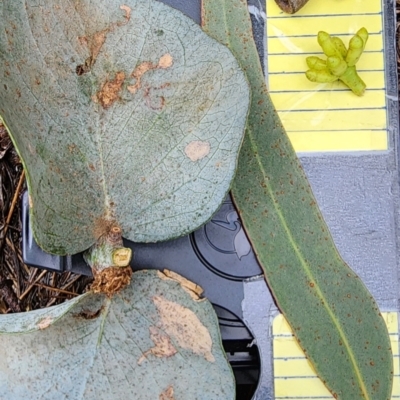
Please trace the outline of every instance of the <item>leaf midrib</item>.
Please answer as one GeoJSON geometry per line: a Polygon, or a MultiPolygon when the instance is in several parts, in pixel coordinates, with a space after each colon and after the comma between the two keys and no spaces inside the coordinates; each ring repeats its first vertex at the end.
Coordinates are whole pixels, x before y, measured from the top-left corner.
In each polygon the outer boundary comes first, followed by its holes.
{"type": "Polygon", "coordinates": [[[279,201],[275,196],[272,189],[263,166],[261,158],[257,149],[251,129],[247,126],[246,133],[248,136],[257,161],[257,163],[261,171],[269,195],[273,201],[272,203],[276,213],[289,241],[291,244],[296,256],[307,275],[314,284],[314,289],[322,301],[323,307],[327,312],[338,332],[352,364],[358,381],[359,381],[360,387],[366,400],[370,399],[353,352],[341,325],[339,320],[336,318],[323,293],[320,286],[315,279],[312,272],[309,267],[294,239],[279,206],[278,207],[279,201]]]}

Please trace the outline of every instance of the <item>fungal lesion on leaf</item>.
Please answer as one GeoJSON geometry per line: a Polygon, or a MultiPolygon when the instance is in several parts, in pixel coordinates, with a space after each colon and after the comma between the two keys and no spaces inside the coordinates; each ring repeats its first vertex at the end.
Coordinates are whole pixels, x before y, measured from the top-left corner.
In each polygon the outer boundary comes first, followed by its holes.
{"type": "Polygon", "coordinates": [[[178,282],[181,286],[191,297],[194,301],[199,302],[203,301],[206,299],[201,297],[204,291],[200,286],[176,273],[167,269],[162,270],[164,271],[157,271],[158,277],[162,280],[172,280],[178,282]]]}
{"type": "Polygon", "coordinates": [[[84,63],[77,66],[75,71],[78,76],[80,76],[90,71],[94,65],[103,46],[106,40],[108,33],[113,31],[116,27],[120,27],[127,24],[129,22],[131,15],[131,8],[126,5],[121,5],[120,9],[125,12],[124,19],[123,21],[116,22],[112,23],[109,27],[98,31],[91,35],[77,37],[80,44],[89,48],[90,55],[86,59],[84,63]]]}
{"type": "Polygon", "coordinates": [[[79,318],[81,318],[87,320],[91,320],[95,319],[99,317],[101,313],[104,308],[104,306],[102,306],[97,310],[93,311],[89,310],[83,310],[80,312],[74,315],[74,317],[79,318]]]}
{"type": "Polygon", "coordinates": [[[39,330],[43,330],[47,328],[52,324],[53,320],[53,318],[49,316],[46,317],[42,319],[38,322],[37,326],[39,330]]]}
{"type": "Polygon", "coordinates": [[[145,351],[141,357],[138,361],[138,365],[140,365],[147,359],[150,354],[158,358],[164,358],[170,357],[176,354],[178,350],[174,346],[169,336],[156,327],[150,325],[149,329],[150,337],[154,344],[154,347],[150,348],[149,350],[145,351]]]}
{"type": "Polygon", "coordinates": [[[123,84],[125,80],[125,74],[122,70],[116,73],[116,74],[114,79],[110,80],[107,79],[100,89],[93,98],[94,102],[100,103],[103,108],[106,109],[112,106],[120,97],[120,93],[122,89],[123,84]]]}
{"type": "Polygon", "coordinates": [[[125,18],[126,20],[124,24],[127,24],[129,22],[131,15],[131,11],[132,11],[130,7],[124,4],[125,5],[121,5],[120,8],[121,10],[125,11],[125,18]]]}
{"type": "Polygon", "coordinates": [[[133,85],[129,85],[127,88],[130,93],[134,94],[140,89],[142,84],[141,81],[143,75],[149,71],[159,69],[165,69],[170,68],[173,64],[173,58],[170,53],[166,53],[159,59],[158,63],[154,63],[149,61],[141,62],[133,71],[130,76],[132,78],[136,80],[136,81],[133,85]]]}
{"type": "Polygon", "coordinates": [[[90,71],[96,61],[101,49],[105,42],[107,35],[111,28],[107,28],[100,31],[96,32],[92,35],[88,37],[89,36],[84,36],[78,37],[78,41],[79,41],[81,45],[85,45],[89,47],[90,56],[86,58],[84,63],[77,66],[76,69],[76,75],[80,76],[90,71]]]}
{"type": "Polygon", "coordinates": [[[172,385],[170,385],[170,386],[161,393],[160,392],[159,399],[160,400],[175,400],[174,394],[174,390],[172,385]]]}
{"type": "Polygon", "coordinates": [[[205,358],[209,362],[215,362],[215,358],[212,352],[212,339],[208,330],[202,323],[194,312],[188,308],[169,300],[162,296],[154,296],[153,301],[156,307],[160,320],[160,325],[165,333],[177,343],[180,348],[192,351],[193,353],[205,358]]]}
{"type": "Polygon", "coordinates": [[[211,147],[210,143],[206,141],[202,141],[197,140],[189,142],[185,148],[185,153],[188,158],[192,161],[195,162],[200,160],[207,156],[210,153],[211,147]]]}

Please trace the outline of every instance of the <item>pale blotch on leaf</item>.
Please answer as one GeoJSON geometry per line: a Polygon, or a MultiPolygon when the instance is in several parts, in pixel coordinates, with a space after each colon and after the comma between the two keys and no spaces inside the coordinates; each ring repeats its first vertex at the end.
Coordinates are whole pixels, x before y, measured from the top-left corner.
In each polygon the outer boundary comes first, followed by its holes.
{"type": "Polygon", "coordinates": [[[163,55],[160,59],[158,65],[159,68],[164,69],[171,67],[173,63],[173,60],[171,55],[167,53],[168,54],[163,55]]]}
{"type": "Polygon", "coordinates": [[[193,311],[174,302],[169,301],[161,296],[154,296],[153,301],[157,309],[159,315],[162,328],[170,337],[174,338],[180,347],[184,349],[190,350],[195,354],[202,356],[209,362],[215,362],[215,359],[211,351],[212,347],[212,340],[208,330],[201,322],[193,311]]]}
{"type": "Polygon", "coordinates": [[[140,365],[146,360],[149,355],[152,355],[159,358],[170,357],[176,354],[177,352],[176,348],[173,345],[170,337],[165,334],[155,327],[151,325],[149,328],[151,341],[152,340],[155,346],[144,352],[142,356],[138,361],[138,365],[140,365]]]}
{"type": "Polygon", "coordinates": [[[211,147],[209,142],[201,141],[191,141],[185,148],[185,153],[186,155],[191,161],[195,162],[202,159],[208,155],[210,151],[211,147]]]}
{"type": "Polygon", "coordinates": [[[160,400],[175,400],[174,394],[174,390],[172,385],[170,385],[167,389],[160,394],[159,399],[160,400]]]}
{"type": "Polygon", "coordinates": [[[37,324],[37,326],[39,330],[43,330],[47,328],[52,324],[53,320],[53,318],[49,317],[47,317],[43,319],[37,324]]]}
{"type": "Polygon", "coordinates": [[[125,17],[127,21],[126,22],[126,23],[129,22],[131,14],[131,8],[129,6],[125,5],[121,5],[120,8],[122,10],[126,12],[126,13],[125,17]]]}
{"type": "Polygon", "coordinates": [[[204,291],[200,286],[183,277],[175,272],[171,271],[167,269],[162,270],[164,271],[157,271],[158,277],[163,280],[172,280],[178,282],[181,286],[191,297],[194,301],[199,302],[204,301],[206,298],[200,298],[204,291]]]}
{"type": "Polygon", "coordinates": [[[134,70],[131,75],[132,78],[136,79],[136,83],[127,87],[128,90],[134,95],[141,86],[141,79],[143,75],[147,72],[151,70],[160,69],[167,69],[173,65],[173,59],[171,55],[167,53],[160,58],[157,64],[148,61],[140,63],[134,70]]]}

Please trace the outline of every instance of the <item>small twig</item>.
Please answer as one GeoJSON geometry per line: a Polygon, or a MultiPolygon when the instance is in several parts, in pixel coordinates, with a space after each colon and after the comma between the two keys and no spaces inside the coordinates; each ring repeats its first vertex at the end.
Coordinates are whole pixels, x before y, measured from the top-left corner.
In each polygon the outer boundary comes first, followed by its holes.
{"type": "Polygon", "coordinates": [[[19,298],[19,300],[22,300],[32,289],[35,285],[37,283],[44,277],[47,272],[45,269],[44,271],[42,271],[40,275],[36,278],[34,282],[30,284],[30,286],[23,292],[19,298]]]}
{"type": "MultiPolygon", "coordinates": [[[[18,297],[18,292],[17,294],[18,286],[18,276],[17,276],[15,271],[13,271],[9,276],[10,280],[12,280],[16,297],[18,297]]],[[[5,263],[9,270],[12,270],[13,267],[8,259],[5,259],[5,263]]]]}
{"type": "Polygon", "coordinates": [[[28,282],[30,283],[34,280],[36,276],[39,271],[39,269],[35,268],[31,268],[30,271],[28,278],[28,282]]]}
{"type": "Polygon", "coordinates": [[[14,194],[10,208],[8,214],[4,227],[3,232],[3,236],[0,242],[0,252],[2,251],[7,233],[9,224],[12,218],[13,213],[19,197],[20,192],[24,182],[25,175],[25,171],[23,170],[22,170],[17,187],[14,194]]]}
{"type": "Polygon", "coordinates": [[[6,267],[7,267],[9,271],[9,275],[14,282],[14,284],[16,283],[16,279],[15,272],[10,263],[7,256],[4,259],[4,263],[6,267]]]}
{"type": "Polygon", "coordinates": [[[80,295],[79,294],[61,289],[46,285],[45,285],[41,283],[36,283],[33,285],[40,287],[41,287],[50,291],[53,291],[63,293],[69,295],[76,296],[80,295]]]}
{"type": "Polygon", "coordinates": [[[74,283],[81,278],[81,275],[76,275],[70,282],[62,286],[63,291],[64,290],[71,286],[74,283]]]}
{"type": "MultiPolygon", "coordinates": [[[[11,239],[7,236],[6,239],[6,243],[9,248],[11,251],[12,256],[14,259],[14,267],[15,271],[13,271],[13,272],[15,276],[14,284],[16,289],[16,296],[19,297],[21,290],[20,279],[18,279],[20,276],[20,271],[18,263],[18,256],[16,251],[15,246],[11,239]]],[[[10,270],[11,269],[11,265],[9,265],[10,270]]]]}
{"type": "Polygon", "coordinates": [[[11,288],[9,282],[11,281],[7,280],[0,280],[0,293],[1,297],[8,306],[13,312],[21,312],[21,309],[16,296],[14,292],[11,288]]]}

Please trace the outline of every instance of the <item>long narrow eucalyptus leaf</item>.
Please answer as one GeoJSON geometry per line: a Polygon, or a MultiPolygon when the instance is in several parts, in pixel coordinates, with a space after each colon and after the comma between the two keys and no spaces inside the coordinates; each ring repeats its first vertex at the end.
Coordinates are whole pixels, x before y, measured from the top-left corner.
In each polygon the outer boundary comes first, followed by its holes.
{"type": "Polygon", "coordinates": [[[392,357],[388,333],[376,303],[362,282],[340,257],[324,222],[304,173],[268,95],[251,32],[246,0],[203,0],[203,30],[229,47],[246,73],[252,90],[251,105],[244,142],[239,159],[238,171],[232,189],[235,203],[259,261],[265,273],[266,279],[280,309],[288,320],[300,344],[318,374],[335,398],[346,400],[386,400],[390,398],[393,372],[392,357]]]}

